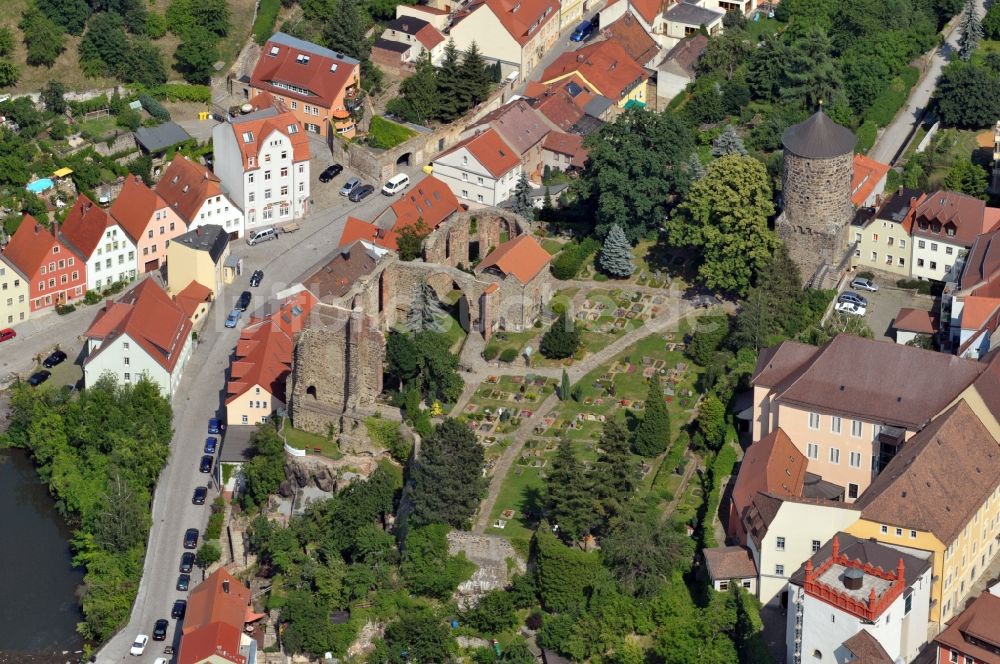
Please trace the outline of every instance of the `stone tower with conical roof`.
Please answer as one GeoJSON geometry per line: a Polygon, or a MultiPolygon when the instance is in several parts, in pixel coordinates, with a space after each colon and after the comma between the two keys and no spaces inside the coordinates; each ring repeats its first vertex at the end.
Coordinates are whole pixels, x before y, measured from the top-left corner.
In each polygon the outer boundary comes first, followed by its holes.
{"type": "Polygon", "coordinates": [[[783,134],[784,160],[783,191],[784,208],[776,223],[776,230],[785,243],[792,259],[799,265],[804,285],[818,287],[838,279],[847,249],[847,228],[853,216],[851,200],[851,185],[853,166],[853,151],[857,138],[852,131],[834,122],[821,110],[803,122],[788,128],[783,134]]]}

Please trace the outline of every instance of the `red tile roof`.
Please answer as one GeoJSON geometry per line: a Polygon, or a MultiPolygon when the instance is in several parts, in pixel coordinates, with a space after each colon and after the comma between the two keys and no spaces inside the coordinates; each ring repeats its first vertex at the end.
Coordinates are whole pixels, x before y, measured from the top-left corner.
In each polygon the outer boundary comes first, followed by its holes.
{"type": "Polygon", "coordinates": [[[969,296],[964,299],[964,305],[961,311],[961,328],[965,330],[978,330],[984,325],[997,310],[1000,305],[1000,298],[993,297],[969,296]]]}
{"type": "Polygon", "coordinates": [[[22,271],[29,278],[35,275],[39,270],[43,263],[48,262],[53,246],[60,243],[56,238],[53,232],[40,224],[31,215],[25,214],[22,220],[3,253],[5,259],[22,271]]]}
{"type": "Polygon", "coordinates": [[[447,184],[429,174],[407,190],[384,212],[376,220],[377,224],[381,219],[394,220],[390,232],[395,236],[405,226],[415,225],[419,219],[423,221],[428,230],[432,230],[450,216],[462,209],[458,200],[447,184]]]}
{"type": "Polygon", "coordinates": [[[736,513],[741,520],[756,494],[762,492],[777,496],[789,496],[798,497],[802,495],[807,465],[807,459],[780,427],[779,428],[748,448],[742,462],[733,488],[732,499],[736,513]]]}
{"type": "Polygon", "coordinates": [[[65,219],[61,228],[62,237],[70,243],[84,258],[89,259],[99,244],[107,228],[116,223],[105,210],[84,195],[80,194],[65,219]]]}
{"type": "Polygon", "coordinates": [[[500,177],[520,164],[516,151],[505,142],[494,129],[490,129],[467,138],[438,155],[436,160],[464,148],[495,178],[500,177]]]}
{"type": "Polygon", "coordinates": [[[574,99],[565,89],[563,82],[557,85],[530,82],[525,90],[525,95],[532,98],[532,106],[541,113],[551,122],[564,131],[568,130],[576,124],[584,114],[583,108],[575,103],[574,99]]]}
{"type": "Polygon", "coordinates": [[[250,315],[250,325],[269,320],[280,328],[290,339],[304,328],[313,307],[317,301],[316,297],[310,292],[304,288],[296,293],[287,297],[279,303],[277,310],[272,312],[263,312],[259,310],[250,315]]]}
{"type": "Polygon", "coordinates": [[[394,231],[382,229],[371,223],[349,216],[346,221],[345,226],[337,247],[344,247],[358,240],[362,240],[394,251],[398,250],[397,240],[398,236],[394,231]]]}
{"type": "Polygon", "coordinates": [[[985,591],[977,598],[936,637],[935,642],[945,648],[957,651],[963,655],[974,658],[976,662],[984,664],[1000,664],[1000,597],[985,591]]]}
{"type": "Polygon", "coordinates": [[[504,276],[512,275],[523,284],[527,284],[548,265],[551,257],[542,247],[532,235],[524,234],[503,243],[486,257],[482,261],[476,268],[477,273],[492,267],[498,269],[504,276]]]}
{"type": "Polygon", "coordinates": [[[430,50],[445,40],[441,32],[432,25],[428,24],[420,29],[416,34],[416,38],[426,50],[430,50]]]}
{"type": "Polygon", "coordinates": [[[322,106],[328,110],[348,85],[359,66],[356,60],[347,56],[341,58],[329,57],[333,53],[322,47],[277,33],[264,45],[251,77],[250,85],[256,89],[267,90],[279,95],[293,98],[322,106]],[[274,83],[290,85],[306,90],[311,94],[303,94],[284,87],[277,87],[274,83]],[[301,57],[308,57],[308,61],[303,62],[301,57]]]}
{"type": "Polygon", "coordinates": [[[479,119],[473,126],[488,126],[497,131],[505,142],[523,155],[540,142],[550,132],[551,128],[543,115],[531,107],[526,100],[520,99],[504,105],[479,119]]]}
{"type": "Polygon", "coordinates": [[[496,15],[499,21],[511,36],[522,46],[538,33],[545,24],[558,16],[560,4],[555,0],[485,0],[484,4],[496,15]]]}
{"type": "Polygon", "coordinates": [[[282,331],[280,327],[270,320],[243,329],[236,349],[236,359],[230,364],[230,379],[227,383],[227,404],[242,396],[246,391],[256,385],[261,387],[281,402],[286,400],[286,379],[290,375],[294,345],[293,339],[282,331]]]}
{"type": "Polygon", "coordinates": [[[620,100],[649,77],[644,69],[634,61],[617,41],[602,41],[585,46],[575,51],[568,51],[555,60],[541,75],[542,82],[553,82],[572,74],[578,74],[598,90],[600,94],[612,100],[620,100]]]}
{"type": "Polygon", "coordinates": [[[572,165],[581,169],[585,163],[588,156],[588,150],[583,147],[583,138],[578,135],[559,132],[552,132],[546,136],[543,145],[543,149],[561,154],[572,156],[572,165]]]}
{"type": "Polygon", "coordinates": [[[855,154],[853,161],[852,194],[852,204],[856,207],[862,206],[885,176],[890,169],[889,165],[874,160],[862,154],[855,154]]]}
{"type": "Polygon", "coordinates": [[[631,0],[630,5],[647,24],[652,26],[657,16],[663,11],[665,3],[661,0],[631,0]]]}
{"type": "Polygon", "coordinates": [[[637,64],[645,65],[655,58],[660,51],[660,47],[631,13],[626,12],[621,18],[607,26],[603,26],[601,31],[610,39],[617,42],[637,64]]]}
{"type": "Polygon", "coordinates": [[[727,546],[723,547],[704,548],[702,552],[710,578],[714,581],[723,580],[755,578],[757,574],[757,568],[752,555],[748,548],[741,546],[727,546]]]}
{"type": "Polygon", "coordinates": [[[1000,224],[1000,208],[987,206],[984,211],[984,221],[983,223],[984,233],[988,233],[997,229],[1000,224]]]}
{"type": "Polygon", "coordinates": [[[300,126],[294,114],[288,111],[281,111],[267,117],[236,118],[229,124],[242,155],[244,171],[262,167],[258,155],[260,149],[275,131],[290,139],[293,151],[293,162],[309,161],[310,157],[309,137],[300,126]],[[249,158],[255,159],[255,165],[250,167],[249,158]]]}
{"type": "Polygon", "coordinates": [[[174,299],[177,303],[184,311],[188,318],[191,318],[202,304],[209,302],[212,296],[212,290],[193,279],[187,286],[175,295],[174,299]]]}
{"type": "Polygon", "coordinates": [[[917,208],[912,229],[912,234],[958,245],[971,246],[977,236],[983,233],[985,206],[983,201],[964,194],[948,191],[937,191],[929,195],[917,208]],[[954,235],[948,235],[949,229],[954,235]],[[936,225],[938,232],[933,231],[936,225]]]}
{"type": "Polygon", "coordinates": [[[200,664],[216,657],[235,664],[242,664],[246,663],[246,657],[239,654],[239,647],[241,639],[241,630],[227,623],[215,622],[186,634],[182,638],[177,659],[178,664],[200,664]]]}
{"type": "Polygon", "coordinates": [[[937,317],[930,312],[925,310],[903,307],[898,312],[894,320],[893,325],[894,329],[927,334],[934,334],[937,330],[937,317]]]}
{"type": "Polygon", "coordinates": [[[177,664],[195,664],[212,655],[219,656],[228,661],[242,663],[246,659],[239,654],[240,640],[247,617],[251,597],[249,588],[221,567],[191,591],[185,618],[177,664]]]}
{"type": "Polygon", "coordinates": [[[110,208],[109,213],[133,242],[137,242],[145,232],[149,223],[156,211],[168,207],[166,202],[154,191],[147,186],[139,176],[127,177],[124,185],[118,197],[110,208]]]}
{"type": "Polygon", "coordinates": [[[220,181],[210,170],[190,160],[181,154],[177,154],[167,168],[154,188],[155,192],[190,226],[205,200],[221,194],[220,181]]]}
{"type": "MultiPolygon", "coordinates": [[[[173,371],[191,332],[191,324],[184,310],[152,279],[145,279],[114,302],[109,302],[102,307],[84,335],[88,338],[107,342],[125,334],[143,349],[148,355],[168,372],[173,371]]],[[[107,346],[102,344],[87,361],[99,354],[107,346]]]]}

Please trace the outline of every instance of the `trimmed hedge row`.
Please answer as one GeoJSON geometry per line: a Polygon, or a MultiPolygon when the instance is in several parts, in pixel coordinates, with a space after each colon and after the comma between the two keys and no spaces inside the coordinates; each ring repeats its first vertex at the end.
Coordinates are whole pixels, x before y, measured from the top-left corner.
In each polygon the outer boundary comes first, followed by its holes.
{"type": "Polygon", "coordinates": [[[567,244],[551,263],[552,275],[561,280],[567,280],[575,278],[583,265],[601,246],[599,241],[591,236],[579,243],[567,244]]]}

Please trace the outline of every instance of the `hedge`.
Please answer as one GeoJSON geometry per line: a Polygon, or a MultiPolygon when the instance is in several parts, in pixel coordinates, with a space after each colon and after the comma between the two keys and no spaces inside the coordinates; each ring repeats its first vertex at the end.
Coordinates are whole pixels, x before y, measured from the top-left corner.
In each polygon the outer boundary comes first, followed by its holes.
{"type": "Polygon", "coordinates": [[[144,110],[156,119],[164,122],[170,120],[171,116],[167,109],[150,95],[144,94],[139,96],[139,100],[144,110]]]}
{"type": "Polygon", "coordinates": [[[148,90],[148,95],[158,99],[166,99],[172,101],[184,101],[206,103],[211,102],[211,90],[209,86],[205,85],[198,85],[174,83],[157,86],[148,90]]]}
{"type": "Polygon", "coordinates": [[[508,347],[503,350],[500,354],[500,360],[507,363],[513,362],[517,357],[518,353],[516,348],[508,347]]]}
{"type": "Polygon", "coordinates": [[[864,154],[873,146],[877,138],[877,125],[872,120],[867,120],[861,124],[856,132],[858,141],[854,151],[864,154]]]}
{"type": "Polygon", "coordinates": [[[68,107],[73,111],[74,115],[80,116],[90,112],[106,109],[110,107],[110,101],[106,94],[86,100],[78,101],[71,100],[67,102],[68,107]]]}
{"type": "Polygon", "coordinates": [[[482,354],[484,359],[488,361],[495,359],[499,355],[500,351],[499,347],[495,345],[490,344],[485,347],[482,354]]]}
{"type": "Polygon", "coordinates": [[[567,280],[575,278],[583,265],[601,246],[599,241],[591,236],[579,243],[567,244],[551,263],[552,275],[561,280],[567,280]]]}
{"type": "Polygon", "coordinates": [[[273,33],[279,9],[281,4],[281,0],[260,0],[255,21],[252,29],[252,33],[257,44],[263,45],[273,33]]]}

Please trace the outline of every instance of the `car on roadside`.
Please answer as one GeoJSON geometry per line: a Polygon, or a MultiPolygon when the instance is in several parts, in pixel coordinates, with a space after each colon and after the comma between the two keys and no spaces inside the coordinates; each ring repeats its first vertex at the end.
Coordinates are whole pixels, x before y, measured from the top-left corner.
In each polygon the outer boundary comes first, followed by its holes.
{"type": "Polygon", "coordinates": [[[27,381],[30,386],[36,387],[48,380],[52,373],[46,370],[42,370],[32,375],[27,381]]]}
{"type": "Polygon", "coordinates": [[[195,554],[187,551],[182,554],[181,561],[179,567],[179,573],[190,573],[193,568],[195,560],[195,554]]]}
{"type": "Polygon", "coordinates": [[[214,454],[217,448],[218,440],[215,436],[210,436],[205,439],[204,452],[206,454],[214,454]]]}
{"type": "Polygon", "coordinates": [[[56,350],[47,357],[43,362],[43,367],[50,369],[60,364],[67,359],[67,354],[60,350],[56,350]]]}
{"type": "Polygon", "coordinates": [[[185,532],[183,545],[185,549],[196,549],[197,547],[199,536],[199,530],[192,528],[188,528],[185,532]]]}
{"type": "Polygon", "coordinates": [[[179,574],[176,585],[176,590],[184,592],[189,590],[191,577],[190,574],[183,573],[179,574]]]}
{"type": "Polygon", "coordinates": [[[130,655],[135,656],[141,656],[144,652],[149,640],[149,636],[144,634],[138,634],[130,648],[130,655]]]}
{"type": "Polygon", "coordinates": [[[867,308],[850,302],[838,302],[835,306],[836,311],[850,315],[864,316],[866,314],[867,308]]]}
{"type": "Polygon", "coordinates": [[[374,191],[374,186],[368,184],[364,184],[357,187],[351,191],[348,197],[351,202],[359,202],[371,195],[374,191]]]}
{"type": "Polygon", "coordinates": [[[161,618],[155,621],[152,633],[152,639],[155,641],[162,641],[166,639],[167,630],[169,626],[169,620],[161,618]]]}
{"type": "Polygon", "coordinates": [[[253,272],[250,279],[249,285],[252,287],[258,287],[261,283],[263,279],[264,275],[263,270],[258,269],[253,272]]]}
{"type": "Polygon", "coordinates": [[[177,619],[183,619],[186,613],[187,601],[182,599],[179,599],[174,601],[171,612],[171,617],[177,619]]]}
{"type": "Polygon", "coordinates": [[[16,337],[16,332],[11,328],[5,328],[0,331],[0,342],[6,341],[12,339],[16,337]]]}
{"type": "Polygon", "coordinates": [[[338,163],[329,166],[320,173],[319,180],[320,182],[325,183],[329,182],[343,172],[343,166],[338,163]]]}
{"type": "Polygon", "coordinates": [[[217,418],[210,418],[208,421],[208,434],[219,434],[221,427],[221,421],[217,418]]]}
{"type": "Polygon", "coordinates": [[[859,294],[849,291],[845,291],[838,296],[838,302],[850,302],[859,306],[868,307],[868,300],[859,294]]]}
{"type": "Polygon", "coordinates": [[[242,311],[246,311],[250,304],[252,297],[251,291],[243,291],[240,296],[237,302],[237,307],[242,311]]]}
{"type": "Polygon", "coordinates": [[[203,455],[200,461],[199,468],[199,472],[204,473],[211,473],[214,458],[210,455],[203,455]]]}
{"type": "Polygon", "coordinates": [[[235,328],[240,320],[242,312],[239,308],[234,308],[227,316],[225,323],[225,328],[235,328]]]}
{"type": "Polygon", "coordinates": [[[207,487],[200,486],[195,489],[193,496],[192,503],[195,505],[204,505],[206,501],[208,491],[207,487]]]}
{"type": "Polygon", "coordinates": [[[863,290],[871,292],[877,292],[879,288],[872,279],[857,277],[851,281],[850,287],[853,289],[863,290]]]}
{"type": "Polygon", "coordinates": [[[338,194],[342,196],[349,196],[355,188],[359,186],[361,183],[360,179],[356,177],[350,177],[338,191],[338,194]]]}

